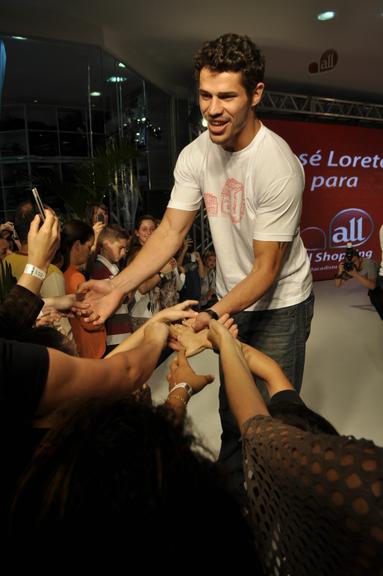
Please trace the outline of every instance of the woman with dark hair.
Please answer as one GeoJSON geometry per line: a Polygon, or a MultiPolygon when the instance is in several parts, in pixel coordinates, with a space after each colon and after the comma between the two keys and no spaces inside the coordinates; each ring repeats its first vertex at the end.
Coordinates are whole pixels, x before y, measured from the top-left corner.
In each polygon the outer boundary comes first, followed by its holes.
{"type": "MultiPolygon", "coordinates": [[[[94,237],[94,241],[93,245],[91,249],[90,262],[95,256],[95,252],[99,235],[109,223],[109,213],[108,209],[106,205],[102,203],[95,202],[87,204],[85,214],[85,222],[90,225],[93,229],[94,237]]],[[[86,268],[86,276],[89,277],[90,273],[90,269],[86,268]]]]}
{"type": "Polygon", "coordinates": [[[106,559],[109,569],[121,569],[121,562],[125,563],[128,572],[138,565],[140,570],[166,568],[166,573],[179,574],[180,566],[185,565],[198,571],[201,566],[223,570],[228,563],[240,561],[249,565],[256,576],[262,575],[248,528],[237,505],[227,491],[217,468],[208,453],[183,426],[183,420],[176,417],[177,403],[184,411],[190,394],[200,391],[212,378],[190,374],[190,366],[184,366],[189,373],[190,393],[181,385],[170,384],[169,397],[164,405],[155,407],[126,395],[96,398],[71,407],[44,440],[20,484],[12,510],[10,526],[10,549],[13,543],[20,552],[26,544],[36,554],[42,541],[47,550],[71,562],[86,561],[92,567],[106,559]],[[225,554],[219,554],[218,547],[223,547],[225,554]]]}
{"type": "MultiPolygon", "coordinates": [[[[79,285],[85,281],[85,277],[80,270],[86,266],[92,246],[94,242],[94,232],[90,225],[78,220],[73,220],[66,223],[63,227],[61,238],[61,249],[63,256],[63,269],[65,282],[66,292],[70,294],[76,293],[79,285]]],[[[81,317],[73,317],[70,320],[78,351],[80,356],[88,358],[100,358],[104,355],[106,348],[106,334],[104,325],[98,326],[85,322],[81,317]]]]}

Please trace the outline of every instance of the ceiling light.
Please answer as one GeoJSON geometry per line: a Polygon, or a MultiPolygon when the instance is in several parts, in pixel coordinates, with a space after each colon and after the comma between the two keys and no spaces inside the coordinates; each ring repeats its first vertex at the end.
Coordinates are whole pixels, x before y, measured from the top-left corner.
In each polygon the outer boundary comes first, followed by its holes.
{"type": "Polygon", "coordinates": [[[118,76],[112,76],[107,79],[107,82],[115,83],[119,83],[124,82],[128,79],[126,77],[118,76]]]}
{"type": "Polygon", "coordinates": [[[90,96],[93,97],[97,97],[101,96],[101,92],[97,91],[92,91],[94,92],[90,92],[90,96]]]}
{"type": "Polygon", "coordinates": [[[126,65],[124,63],[120,62],[118,63],[118,67],[122,68],[126,68],[126,65]]]}
{"type": "Polygon", "coordinates": [[[335,16],[335,12],[333,11],[327,11],[320,13],[317,15],[317,19],[321,21],[324,21],[333,19],[335,16]]]}
{"type": "Polygon", "coordinates": [[[22,36],[11,36],[12,39],[21,40],[27,40],[27,38],[22,36]]]}

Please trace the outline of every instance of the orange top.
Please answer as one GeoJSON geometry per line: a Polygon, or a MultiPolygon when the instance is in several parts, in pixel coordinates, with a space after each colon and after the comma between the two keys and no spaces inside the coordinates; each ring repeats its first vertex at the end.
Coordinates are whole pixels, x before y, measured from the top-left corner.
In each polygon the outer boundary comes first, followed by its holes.
{"type": "MultiPolygon", "coordinates": [[[[77,346],[78,352],[81,357],[98,359],[102,357],[105,352],[106,346],[106,333],[104,325],[95,327],[93,324],[86,323],[82,318],[75,317],[70,319],[73,333],[77,346]]],[[[85,281],[85,277],[74,265],[70,265],[64,273],[65,285],[66,293],[75,293],[81,283],[85,281]]]]}

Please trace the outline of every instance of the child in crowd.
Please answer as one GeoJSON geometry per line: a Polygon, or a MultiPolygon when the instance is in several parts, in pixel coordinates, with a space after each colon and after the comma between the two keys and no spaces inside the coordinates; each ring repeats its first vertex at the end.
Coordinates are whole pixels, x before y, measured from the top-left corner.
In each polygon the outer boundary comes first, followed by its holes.
{"type": "MultiPolygon", "coordinates": [[[[93,265],[90,275],[92,279],[103,279],[112,278],[120,272],[119,264],[125,257],[129,239],[127,232],[121,226],[111,225],[104,228],[99,235],[96,248],[96,260],[93,265]]],[[[123,302],[113,315],[108,319],[105,325],[107,337],[107,352],[111,351],[114,347],[130,335],[132,331],[128,307],[128,303],[123,302]]]]}

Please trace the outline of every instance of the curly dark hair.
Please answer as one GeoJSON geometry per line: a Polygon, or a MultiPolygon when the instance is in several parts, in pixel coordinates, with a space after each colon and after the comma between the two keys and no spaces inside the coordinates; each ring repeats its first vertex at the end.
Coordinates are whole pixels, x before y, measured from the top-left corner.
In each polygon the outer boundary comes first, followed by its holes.
{"type": "Polygon", "coordinates": [[[193,546],[188,563],[195,557],[199,563],[220,546],[227,552],[213,559],[221,568],[228,558],[245,557],[251,562],[255,561],[250,535],[237,506],[227,492],[224,481],[215,464],[201,446],[196,445],[194,439],[175,419],[171,409],[164,406],[155,407],[139,401],[130,396],[106,396],[75,403],[65,409],[38,449],[30,466],[20,484],[13,507],[10,528],[11,538],[18,546],[36,536],[37,541],[44,541],[47,546],[72,558],[98,559],[104,553],[110,563],[117,559],[140,560],[140,567],[170,561],[162,556],[170,545],[171,561],[177,565],[184,560],[189,531],[194,527],[198,544],[193,546]]]}
{"type": "Polygon", "coordinates": [[[261,51],[253,41],[247,36],[230,33],[221,36],[214,40],[205,42],[195,55],[194,60],[194,67],[197,79],[202,68],[207,67],[213,71],[220,72],[230,71],[235,72],[242,72],[242,76],[243,84],[249,97],[251,96],[258,83],[263,81],[264,77],[265,65],[264,57],[261,51]]]}

